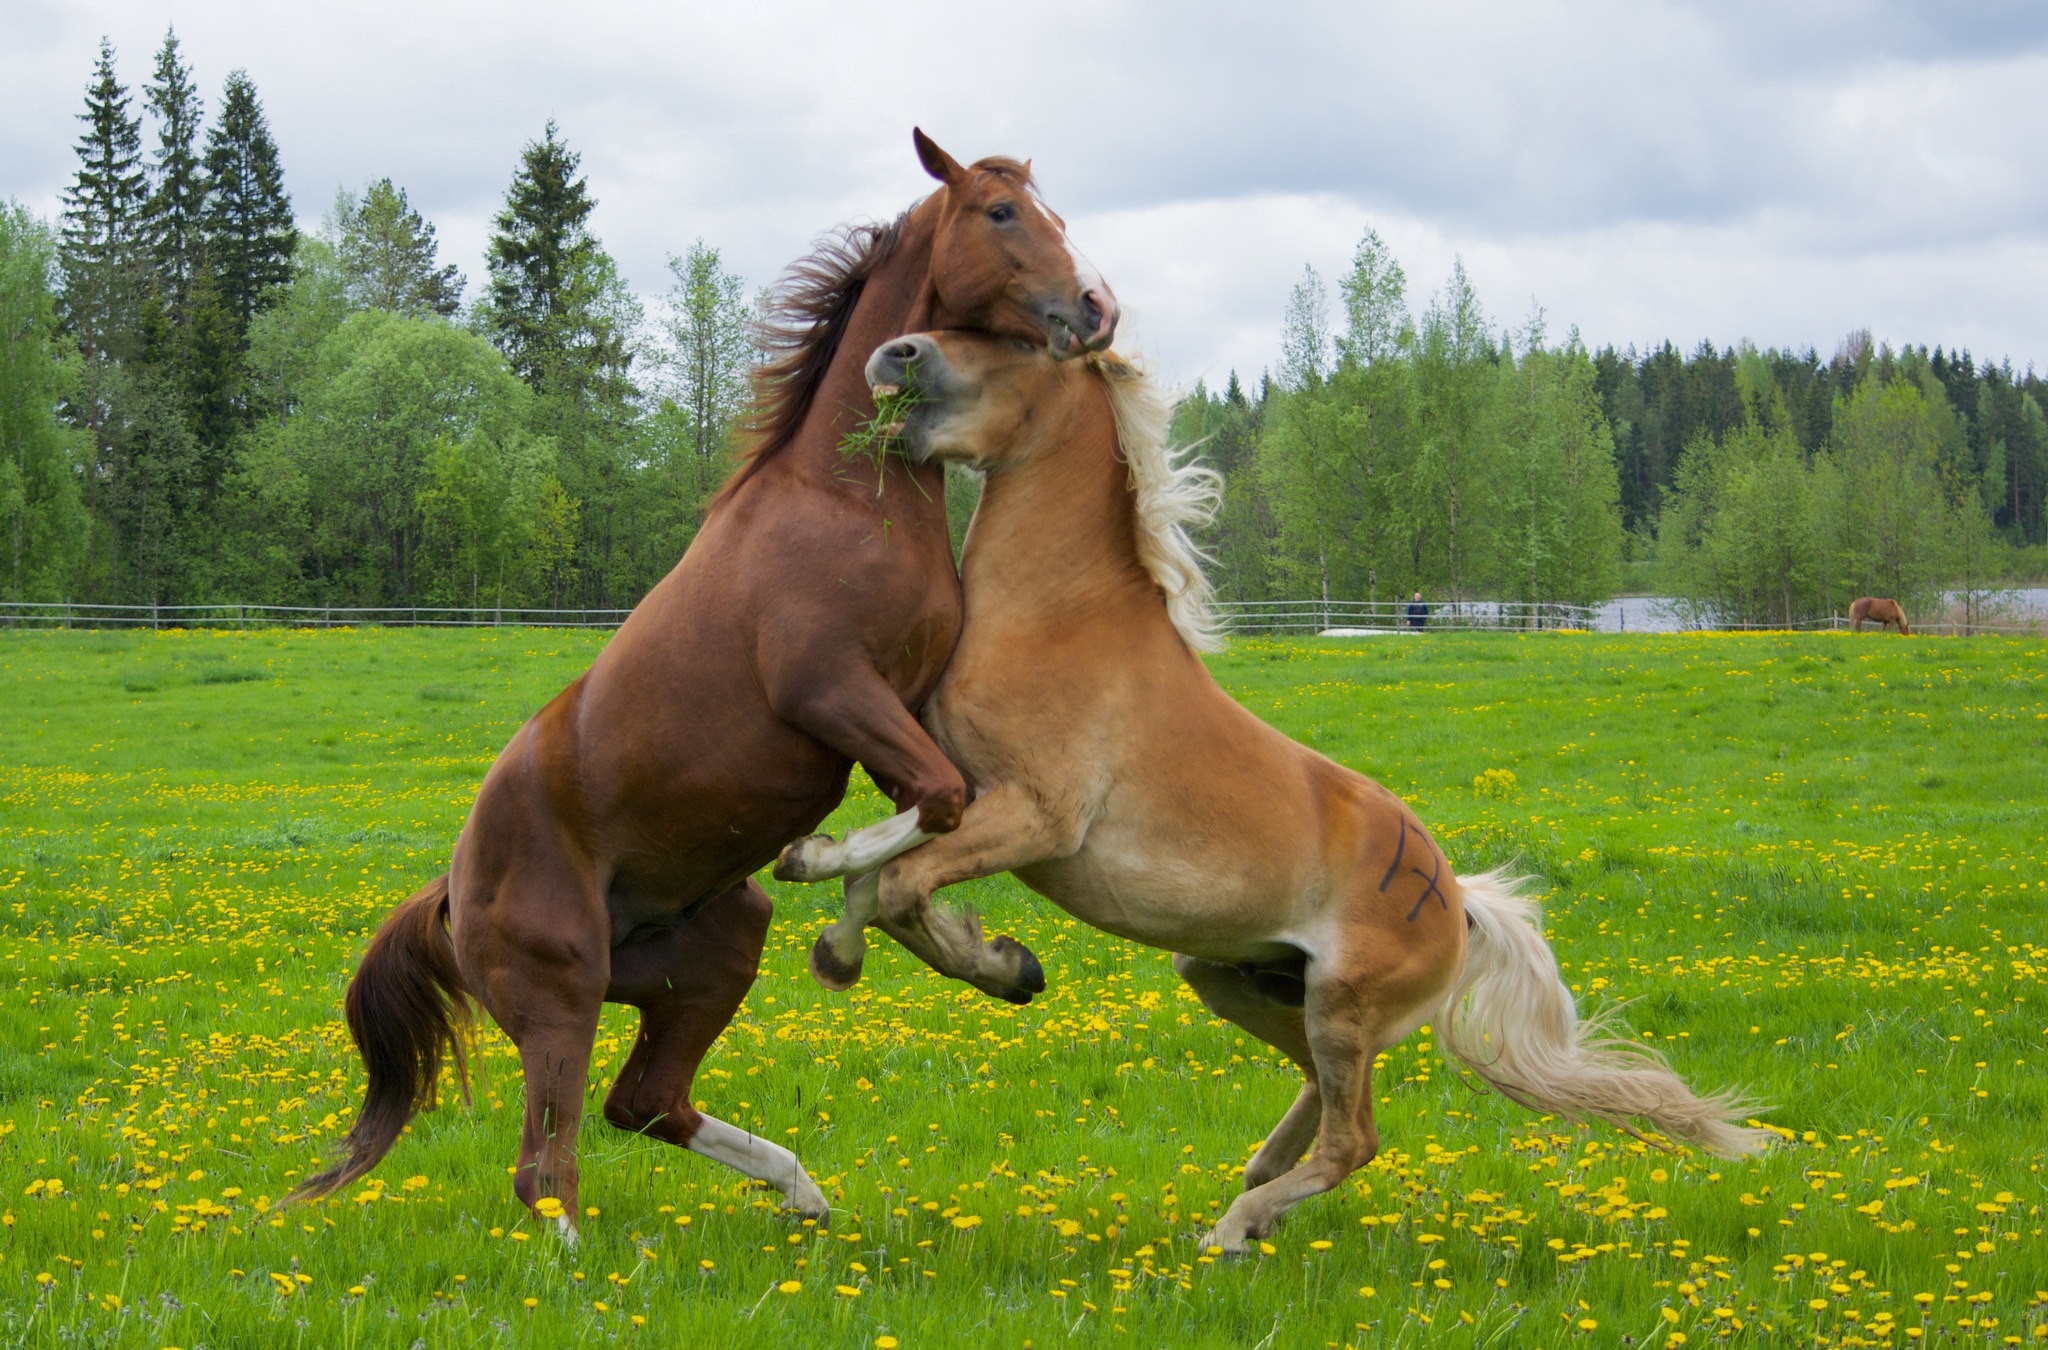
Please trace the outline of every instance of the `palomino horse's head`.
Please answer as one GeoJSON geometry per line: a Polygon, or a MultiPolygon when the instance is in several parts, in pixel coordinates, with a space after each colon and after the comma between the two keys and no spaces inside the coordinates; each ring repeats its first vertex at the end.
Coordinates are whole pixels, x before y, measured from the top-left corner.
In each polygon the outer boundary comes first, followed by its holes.
{"type": "Polygon", "coordinates": [[[922,165],[943,185],[930,266],[931,284],[939,305],[931,323],[938,328],[973,328],[1045,345],[1055,360],[1105,350],[1113,339],[1120,313],[1114,295],[1095,268],[1068,242],[1064,222],[1035,195],[1027,163],[995,157],[963,167],[919,129],[913,136],[922,165]]]}
{"type": "Polygon", "coordinates": [[[963,463],[985,470],[1028,457],[1046,437],[1030,433],[1057,433],[1072,368],[1058,365],[1039,344],[972,331],[956,330],[906,335],[883,344],[870,357],[865,373],[879,403],[900,393],[906,410],[900,427],[891,429],[913,460],[938,459],[963,463]]]}

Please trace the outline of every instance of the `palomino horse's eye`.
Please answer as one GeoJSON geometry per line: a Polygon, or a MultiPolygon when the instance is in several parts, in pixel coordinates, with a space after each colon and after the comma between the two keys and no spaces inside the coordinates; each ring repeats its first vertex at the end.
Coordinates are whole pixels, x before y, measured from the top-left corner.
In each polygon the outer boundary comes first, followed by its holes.
{"type": "Polygon", "coordinates": [[[1006,224],[1016,219],[1017,212],[1013,204],[1004,202],[991,207],[987,214],[989,219],[996,224],[1006,224]]]}

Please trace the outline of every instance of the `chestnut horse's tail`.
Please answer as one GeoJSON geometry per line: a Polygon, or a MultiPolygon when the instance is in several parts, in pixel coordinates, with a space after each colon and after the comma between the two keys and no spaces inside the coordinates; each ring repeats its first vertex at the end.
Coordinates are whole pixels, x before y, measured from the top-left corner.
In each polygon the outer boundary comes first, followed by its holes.
{"type": "Polygon", "coordinates": [[[449,883],[445,874],[404,902],[386,919],[373,938],[345,997],[345,1019],[367,1069],[368,1085],[364,1105],[344,1141],[345,1155],[330,1167],[305,1180],[286,1197],[286,1203],[326,1195],[365,1174],[387,1153],[414,1114],[433,1105],[444,1051],[452,1055],[458,1074],[466,1081],[466,1061],[460,1032],[470,1016],[470,997],[459,971],[446,923],[449,883]]]}
{"type": "Polygon", "coordinates": [[[1554,955],[1539,929],[1537,905],[1520,893],[1521,883],[1500,870],[1459,879],[1469,926],[1466,968],[1446,999],[1438,1024],[1440,1042],[1452,1057],[1493,1088],[1529,1108],[1579,1119],[1599,1118],[1635,1134],[1635,1121],[1647,1121],[1666,1134],[1728,1157],[1760,1152],[1775,1136],[1735,1123],[1756,1108],[1750,1100],[1729,1091],[1696,1096],[1653,1049],[1614,1033],[1610,1014],[1579,1020],[1572,996],[1561,980],[1554,955]]]}

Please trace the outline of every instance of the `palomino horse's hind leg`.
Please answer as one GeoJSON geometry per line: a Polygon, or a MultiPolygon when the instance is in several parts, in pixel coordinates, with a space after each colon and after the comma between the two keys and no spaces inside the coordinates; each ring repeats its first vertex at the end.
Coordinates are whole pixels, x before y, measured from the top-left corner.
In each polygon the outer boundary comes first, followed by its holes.
{"type": "Polygon", "coordinates": [[[734,1168],[781,1191],[794,1210],[820,1220],[829,1214],[823,1195],[790,1150],[698,1112],[690,1100],[694,1076],[706,1052],[729,1023],[754,982],[772,911],[770,899],[751,879],[705,904],[690,921],[613,951],[609,1000],[639,1007],[642,1022],[633,1047],[605,1101],[604,1115],[612,1125],[686,1148],[734,1168]]]}
{"type": "Polygon", "coordinates": [[[1371,1106],[1371,1074],[1374,1057],[1381,1047],[1375,1033],[1377,1020],[1352,988],[1319,986],[1312,976],[1307,993],[1306,1030],[1322,1105],[1320,1125],[1314,1149],[1306,1161],[1240,1194],[1202,1245],[1218,1248],[1226,1255],[1243,1254],[1249,1240],[1265,1235],[1287,1211],[1303,1199],[1329,1191],[1377,1155],[1378,1141],[1371,1106]]]}
{"type": "Polygon", "coordinates": [[[1255,974],[1241,968],[1178,954],[1172,958],[1176,972],[1187,982],[1213,1014],[1240,1027],[1292,1058],[1308,1078],[1293,1104],[1245,1168],[1243,1185],[1249,1191],[1295,1168],[1315,1138],[1321,1118],[1322,1101],[1301,1007],[1274,999],[1255,974]]]}
{"type": "Polygon", "coordinates": [[[1035,956],[1015,940],[1002,935],[984,943],[978,918],[931,902],[932,893],[941,887],[1069,854],[1075,846],[1027,793],[1001,785],[974,799],[957,828],[888,863],[878,876],[878,923],[886,932],[939,972],[967,982],[996,997],[1021,1005],[1045,988],[1043,971],[1035,956]]]}

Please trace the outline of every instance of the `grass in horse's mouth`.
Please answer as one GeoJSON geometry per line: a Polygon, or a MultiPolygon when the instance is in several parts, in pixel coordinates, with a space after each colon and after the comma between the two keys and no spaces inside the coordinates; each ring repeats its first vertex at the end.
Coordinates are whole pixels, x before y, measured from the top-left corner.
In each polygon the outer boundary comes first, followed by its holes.
{"type": "Polygon", "coordinates": [[[872,415],[841,440],[839,448],[842,457],[866,459],[877,469],[877,490],[881,484],[880,472],[886,456],[891,452],[904,453],[903,435],[909,414],[930,400],[925,394],[908,385],[889,384],[874,386],[871,390],[875,410],[872,415]]]}

